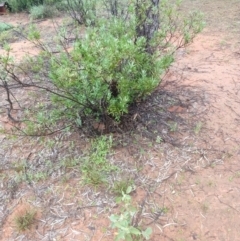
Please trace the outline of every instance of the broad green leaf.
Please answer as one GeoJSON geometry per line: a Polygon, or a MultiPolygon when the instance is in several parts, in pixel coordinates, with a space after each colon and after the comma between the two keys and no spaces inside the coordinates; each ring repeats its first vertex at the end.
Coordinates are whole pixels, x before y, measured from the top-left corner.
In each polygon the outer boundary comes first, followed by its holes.
{"type": "Polygon", "coordinates": [[[132,226],[130,228],[130,232],[135,235],[141,235],[141,232],[136,228],[132,226]]]}
{"type": "Polygon", "coordinates": [[[149,227],[144,231],[142,231],[142,234],[144,237],[145,238],[148,240],[149,240],[152,233],[152,229],[149,227]]]}
{"type": "Polygon", "coordinates": [[[126,194],[130,194],[132,191],[132,186],[128,186],[127,191],[126,189],[126,194]]]}

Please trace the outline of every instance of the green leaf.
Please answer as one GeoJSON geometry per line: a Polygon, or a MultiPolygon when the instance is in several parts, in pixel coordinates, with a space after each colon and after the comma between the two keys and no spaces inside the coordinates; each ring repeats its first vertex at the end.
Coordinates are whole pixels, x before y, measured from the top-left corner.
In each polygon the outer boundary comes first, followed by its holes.
{"type": "Polygon", "coordinates": [[[135,235],[141,235],[141,232],[136,228],[132,226],[130,228],[130,233],[134,234],[135,235]]]}
{"type": "Polygon", "coordinates": [[[132,191],[132,186],[128,186],[127,191],[126,189],[126,194],[130,194],[132,191]]]}
{"type": "Polygon", "coordinates": [[[126,241],[133,241],[133,239],[131,235],[129,234],[127,234],[126,237],[126,241]]]}
{"type": "Polygon", "coordinates": [[[152,233],[152,229],[149,227],[144,231],[142,231],[142,233],[143,237],[147,239],[148,240],[149,240],[152,233]]]}
{"type": "Polygon", "coordinates": [[[113,224],[117,222],[119,218],[117,217],[119,216],[115,215],[112,214],[109,218],[112,223],[113,221],[113,224]]]}

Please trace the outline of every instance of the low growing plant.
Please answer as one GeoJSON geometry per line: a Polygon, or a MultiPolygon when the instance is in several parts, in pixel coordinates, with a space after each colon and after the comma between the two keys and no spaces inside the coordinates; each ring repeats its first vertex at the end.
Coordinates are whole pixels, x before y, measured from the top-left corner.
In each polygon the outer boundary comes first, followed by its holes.
{"type": "Polygon", "coordinates": [[[124,176],[121,180],[117,181],[115,181],[113,186],[112,188],[112,192],[118,196],[120,196],[123,194],[121,193],[126,193],[128,189],[128,188],[133,186],[133,180],[129,178],[124,178],[124,176]]]}
{"type": "Polygon", "coordinates": [[[6,31],[14,27],[10,24],[4,23],[5,22],[0,22],[0,33],[3,33],[1,32],[6,31]]]}
{"type": "Polygon", "coordinates": [[[24,213],[20,214],[16,217],[14,221],[15,221],[15,223],[17,230],[22,232],[28,229],[30,229],[31,226],[34,222],[35,217],[36,213],[36,211],[32,210],[26,210],[24,213]]]}
{"type": "Polygon", "coordinates": [[[197,122],[195,127],[194,130],[195,135],[198,135],[202,129],[203,125],[204,124],[200,121],[198,122],[197,122]]]}
{"type": "Polygon", "coordinates": [[[112,172],[117,170],[117,167],[110,163],[108,159],[108,155],[110,154],[110,149],[112,146],[112,139],[111,135],[110,137],[103,136],[98,138],[97,138],[91,142],[91,147],[89,153],[85,159],[83,164],[81,167],[81,171],[83,174],[83,178],[84,182],[90,184],[94,186],[98,186],[105,183],[107,175],[112,172]]]}
{"type": "Polygon", "coordinates": [[[115,239],[117,241],[123,240],[126,241],[138,241],[146,239],[149,240],[152,233],[152,230],[149,226],[147,229],[143,230],[140,226],[134,225],[133,224],[133,220],[138,210],[131,204],[131,198],[130,194],[132,190],[132,186],[129,186],[126,191],[126,193],[122,192],[122,197],[117,201],[122,204],[123,204],[122,211],[118,214],[112,214],[109,218],[111,222],[111,226],[113,229],[117,229],[117,235],[115,239]]]}
{"type": "Polygon", "coordinates": [[[6,30],[8,31],[3,31],[1,32],[0,30],[0,46],[4,46],[3,45],[8,42],[12,42],[16,39],[15,38],[12,31],[10,30],[6,30]]]}

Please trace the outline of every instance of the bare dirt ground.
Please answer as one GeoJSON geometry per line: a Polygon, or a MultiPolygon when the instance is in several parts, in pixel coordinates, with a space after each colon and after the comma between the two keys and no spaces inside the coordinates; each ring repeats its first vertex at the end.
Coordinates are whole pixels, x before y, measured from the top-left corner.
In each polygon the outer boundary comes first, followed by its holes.
{"type": "MultiPolygon", "coordinates": [[[[138,113],[141,123],[132,135],[114,136],[116,144],[110,158],[111,162],[118,166],[126,175],[134,180],[136,188],[132,195],[135,204],[143,208],[138,221],[144,226],[151,226],[153,230],[152,241],[183,241],[199,240],[239,241],[240,215],[240,111],[240,2],[236,0],[200,1],[184,0],[182,10],[198,9],[206,14],[206,28],[186,49],[182,49],[177,53],[175,62],[170,69],[156,93],[139,108],[138,113]],[[155,141],[159,135],[163,141],[155,141]]],[[[89,145],[89,140],[80,133],[63,132],[50,137],[25,137],[11,138],[7,135],[1,134],[0,139],[1,143],[0,150],[1,163],[0,172],[0,240],[13,240],[114,240],[114,232],[109,226],[109,215],[119,211],[113,195],[103,188],[97,189],[82,184],[78,164],[62,164],[64,160],[82,155],[89,145]],[[31,229],[24,232],[17,232],[14,219],[26,209],[34,209],[37,213],[35,222],[31,229]],[[21,174],[26,178],[20,183],[17,178],[21,174]],[[34,173],[40,174],[30,180],[34,173]]],[[[37,54],[35,47],[25,40],[20,38],[11,44],[14,55],[19,61],[25,53],[37,54]]],[[[1,104],[0,125],[7,130],[13,125],[6,115],[6,105],[4,92],[1,92],[0,100],[1,104]]],[[[1,16],[0,20],[14,25],[27,24],[29,20],[26,14],[1,16]]],[[[51,20],[37,22],[41,31],[55,32],[51,20]]],[[[122,172],[108,178],[109,185],[121,178],[122,172]]],[[[25,96],[27,104],[31,97],[25,96]]],[[[20,96],[26,92],[19,92],[20,96]]]]}
{"type": "Polygon", "coordinates": [[[189,170],[178,175],[175,180],[168,182],[168,203],[171,204],[173,216],[182,225],[169,228],[164,232],[165,240],[239,240],[238,232],[240,227],[239,216],[240,203],[239,196],[240,144],[240,57],[239,53],[240,47],[240,14],[239,16],[240,5],[239,1],[186,1],[184,4],[186,8],[196,7],[205,13],[207,18],[207,28],[194,41],[185,51],[179,53],[177,60],[170,72],[167,81],[171,79],[179,82],[180,85],[184,85],[191,86],[203,89],[205,94],[205,105],[200,106],[196,103],[195,108],[204,111],[204,130],[201,134],[206,144],[205,148],[210,148],[222,152],[224,158],[219,158],[213,165],[211,158],[208,158],[204,149],[202,151],[202,158],[196,162],[204,161],[208,163],[204,169],[194,170],[189,170]]]}

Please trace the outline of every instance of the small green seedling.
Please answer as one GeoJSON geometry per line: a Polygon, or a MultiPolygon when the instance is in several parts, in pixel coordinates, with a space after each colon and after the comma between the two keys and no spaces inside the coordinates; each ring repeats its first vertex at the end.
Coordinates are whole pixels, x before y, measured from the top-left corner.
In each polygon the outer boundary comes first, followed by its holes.
{"type": "Polygon", "coordinates": [[[197,122],[197,123],[194,129],[194,132],[197,136],[199,134],[203,126],[203,123],[201,122],[197,122]]]}
{"type": "Polygon", "coordinates": [[[142,230],[142,228],[135,225],[133,227],[132,221],[134,217],[137,212],[137,210],[131,203],[131,196],[129,195],[132,191],[132,187],[130,186],[126,189],[126,193],[122,192],[122,196],[120,200],[119,201],[123,203],[123,209],[121,213],[119,214],[112,214],[109,218],[111,222],[111,227],[115,229],[117,229],[117,234],[115,240],[118,241],[122,240],[127,241],[137,241],[145,239],[149,239],[152,233],[152,230],[149,226],[146,230],[142,230]]]}
{"type": "Polygon", "coordinates": [[[169,124],[169,128],[171,132],[176,132],[178,128],[178,123],[176,122],[170,122],[169,124]]]}
{"type": "Polygon", "coordinates": [[[124,179],[123,179],[119,181],[115,181],[113,186],[112,189],[113,193],[119,196],[123,195],[122,194],[122,193],[126,193],[130,185],[131,187],[133,184],[133,180],[128,178],[124,179]]]}
{"type": "Polygon", "coordinates": [[[35,217],[36,213],[36,211],[30,210],[31,211],[26,210],[23,215],[22,213],[21,215],[20,215],[15,218],[15,223],[17,230],[22,232],[28,230],[26,229],[30,229],[30,228],[34,222],[35,217]]]}

